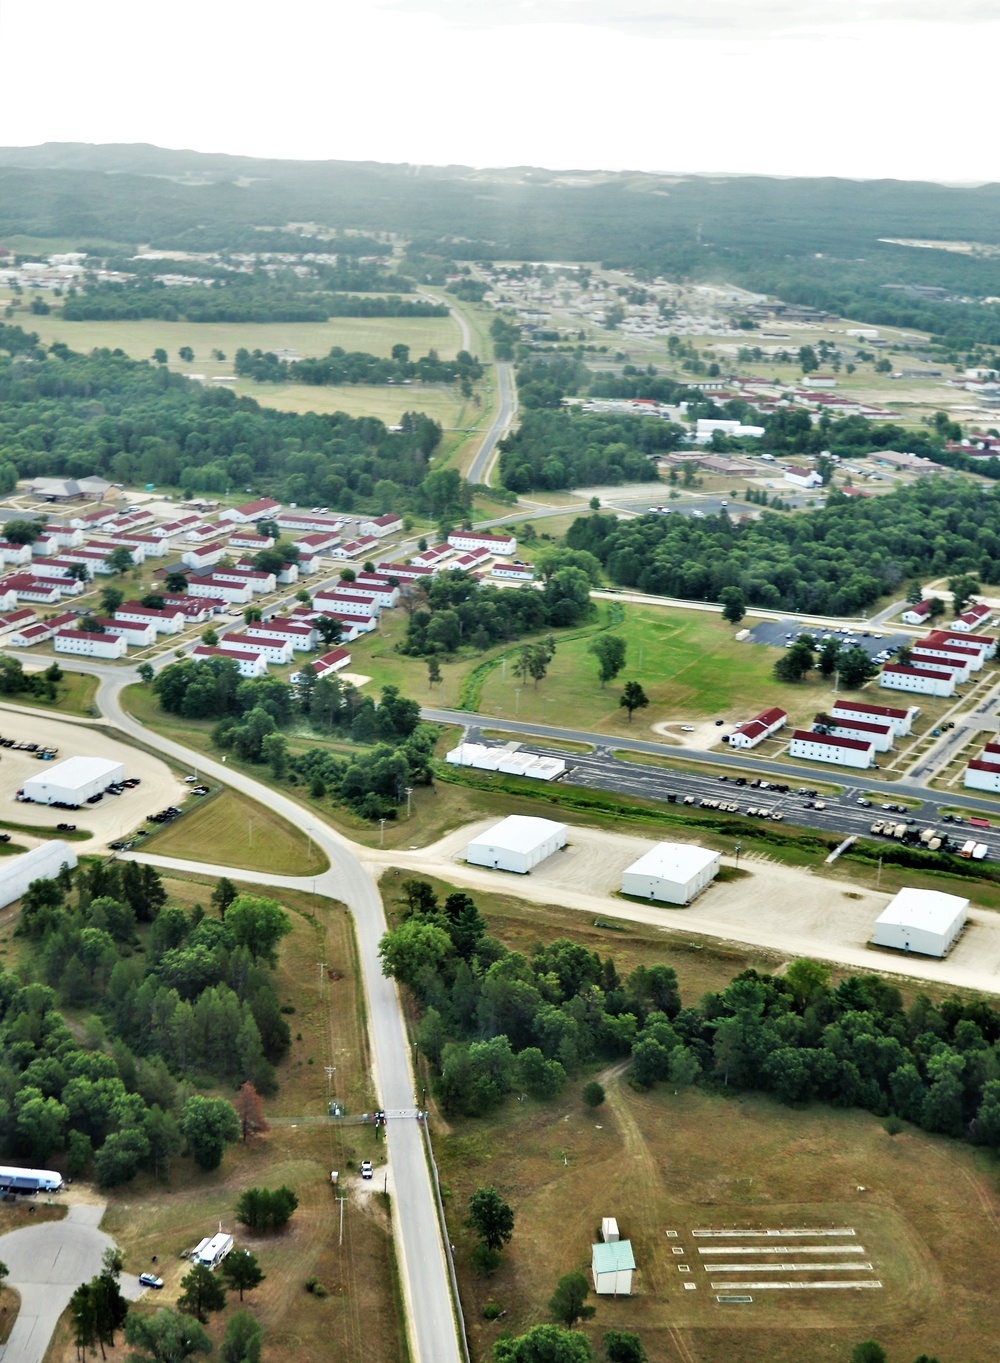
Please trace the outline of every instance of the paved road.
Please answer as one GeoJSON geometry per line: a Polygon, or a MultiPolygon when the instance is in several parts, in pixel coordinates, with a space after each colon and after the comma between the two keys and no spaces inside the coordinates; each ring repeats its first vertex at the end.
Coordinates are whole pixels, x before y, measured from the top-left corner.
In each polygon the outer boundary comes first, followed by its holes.
{"type": "MultiPolygon", "coordinates": [[[[101,1272],[103,1253],[114,1246],[114,1240],[97,1228],[105,1210],[105,1204],[71,1206],[65,1219],[24,1227],[0,1237],[0,1259],[10,1267],[9,1283],[20,1293],[21,1306],[9,1339],[0,1352],[0,1363],[41,1363],[59,1318],[77,1287],[101,1272]]],[[[135,1276],[122,1274],[121,1288],[127,1299],[134,1300],[144,1292],[135,1276]]]]}
{"type": "Polygon", "coordinates": [[[497,443],[508,432],[517,409],[517,398],[513,375],[513,366],[509,362],[497,361],[495,367],[497,386],[498,408],[497,413],[469,469],[467,480],[473,485],[487,483],[493,456],[497,443]]]}
{"type": "MultiPolygon", "coordinates": [[[[414,1083],[399,999],[393,982],[383,977],[377,947],[386,926],[381,899],[371,874],[354,855],[351,844],[291,800],[244,775],[168,739],[152,735],[121,708],[120,691],[134,676],[101,668],[97,702],[101,711],[121,732],[154,745],[167,756],[194,766],[208,778],[227,784],[268,807],[295,826],[307,829],[329,858],[331,869],[315,878],[316,893],[345,902],[352,911],[355,921],[373,1045],[376,1084],[381,1105],[387,1108],[410,1108],[414,1101],[414,1083]]],[[[417,1122],[395,1122],[387,1136],[396,1189],[393,1220],[416,1363],[459,1363],[460,1356],[446,1266],[420,1128],[417,1122]]],[[[191,863],[191,868],[203,873],[282,887],[312,885],[312,878],[257,876],[238,868],[191,863]]]]}

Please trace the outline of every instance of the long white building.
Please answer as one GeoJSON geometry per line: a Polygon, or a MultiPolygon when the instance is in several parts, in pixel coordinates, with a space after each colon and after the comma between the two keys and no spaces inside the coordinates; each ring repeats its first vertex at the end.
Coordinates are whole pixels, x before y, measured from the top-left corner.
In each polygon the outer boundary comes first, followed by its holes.
{"type": "Polygon", "coordinates": [[[687,905],[716,878],[721,864],[720,853],[693,844],[666,842],[659,842],[624,871],[622,875],[622,892],[636,897],[678,905],[687,905]]]}
{"type": "Polygon", "coordinates": [[[879,684],[882,688],[947,698],[955,694],[955,678],[952,672],[944,669],[923,667],[918,668],[901,664],[891,664],[884,667],[879,679],[879,684]]]}
{"type": "Polygon", "coordinates": [[[789,746],[789,756],[861,769],[865,769],[873,765],[875,749],[873,741],[819,734],[809,731],[796,730],[792,735],[789,746]]]}
{"type": "Polygon", "coordinates": [[[831,718],[847,720],[858,719],[875,722],[884,721],[891,726],[895,735],[900,737],[906,736],[911,732],[912,722],[921,713],[918,706],[910,706],[904,709],[848,700],[838,699],[829,712],[831,718]]]}

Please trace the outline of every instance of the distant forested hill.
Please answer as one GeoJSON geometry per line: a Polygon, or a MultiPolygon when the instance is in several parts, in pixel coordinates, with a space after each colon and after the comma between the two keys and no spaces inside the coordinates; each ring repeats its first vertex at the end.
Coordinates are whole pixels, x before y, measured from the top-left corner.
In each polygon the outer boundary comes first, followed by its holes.
{"type": "Polygon", "coordinates": [[[1000,295],[1000,257],[906,248],[879,241],[887,237],[1000,244],[1000,185],[955,187],[913,182],[563,173],[527,168],[500,170],[339,162],[285,162],[132,146],[51,145],[0,150],[0,238],[16,234],[193,249],[275,249],[273,240],[290,221],[403,235],[427,253],[467,259],[589,259],[684,278],[726,281],[877,322],[925,328],[956,340],[1000,344],[1000,310],[980,300],[1000,295]],[[886,285],[943,288],[947,299],[925,299],[886,285]]]}

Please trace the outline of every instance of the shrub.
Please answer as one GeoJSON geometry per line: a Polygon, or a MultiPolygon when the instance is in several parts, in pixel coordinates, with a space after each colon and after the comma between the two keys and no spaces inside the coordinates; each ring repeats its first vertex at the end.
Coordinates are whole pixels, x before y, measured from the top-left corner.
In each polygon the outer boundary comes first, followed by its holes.
{"type": "Polygon", "coordinates": [[[585,1085],[582,1096],[585,1103],[588,1107],[596,1108],[603,1104],[605,1100],[605,1092],[601,1084],[594,1080],[585,1085]]]}

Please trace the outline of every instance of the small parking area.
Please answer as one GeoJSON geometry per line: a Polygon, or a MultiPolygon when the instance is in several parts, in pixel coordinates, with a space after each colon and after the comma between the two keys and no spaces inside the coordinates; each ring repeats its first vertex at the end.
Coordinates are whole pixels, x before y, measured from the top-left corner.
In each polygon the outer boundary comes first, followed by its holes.
{"type": "Polygon", "coordinates": [[[827,628],[802,624],[792,616],[778,621],[760,621],[749,630],[749,642],[783,648],[803,635],[810,635],[817,644],[830,637],[837,638],[845,648],[857,645],[871,657],[885,651],[897,650],[904,645],[914,643],[913,637],[905,634],[866,630],[859,626],[827,628]]]}

